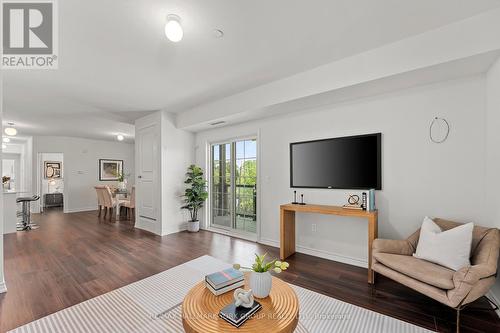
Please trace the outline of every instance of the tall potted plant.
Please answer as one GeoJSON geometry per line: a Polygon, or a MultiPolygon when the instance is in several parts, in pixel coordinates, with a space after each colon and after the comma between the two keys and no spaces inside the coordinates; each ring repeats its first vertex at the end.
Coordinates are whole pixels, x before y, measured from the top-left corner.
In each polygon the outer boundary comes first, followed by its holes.
{"type": "Polygon", "coordinates": [[[181,208],[189,211],[190,215],[190,221],[188,221],[188,226],[187,230],[190,232],[199,232],[199,224],[198,215],[199,209],[203,207],[204,203],[208,197],[206,181],[203,177],[203,170],[199,167],[195,165],[190,165],[187,170],[186,179],[184,183],[188,185],[183,196],[184,198],[184,204],[181,208]]]}

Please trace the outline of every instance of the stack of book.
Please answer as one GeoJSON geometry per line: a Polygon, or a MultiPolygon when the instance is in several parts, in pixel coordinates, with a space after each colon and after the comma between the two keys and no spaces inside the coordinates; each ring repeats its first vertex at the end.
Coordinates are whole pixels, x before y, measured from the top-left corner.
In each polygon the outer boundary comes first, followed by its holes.
{"type": "Polygon", "coordinates": [[[343,208],[346,209],[359,210],[363,210],[363,207],[359,204],[347,204],[343,205],[343,208]]]}
{"type": "Polygon", "coordinates": [[[205,278],[205,282],[206,286],[211,292],[217,296],[234,289],[244,286],[244,276],[242,272],[233,268],[230,268],[225,270],[207,275],[205,278]]]}
{"type": "Polygon", "coordinates": [[[367,191],[362,193],[363,203],[364,209],[367,211],[372,211],[376,210],[375,201],[375,190],[373,189],[371,189],[367,191]]]}
{"type": "Polygon", "coordinates": [[[228,305],[222,309],[219,313],[219,317],[220,317],[232,325],[238,328],[245,322],[254,314],[262,308],[261,304],[255,300],[251,308],[246,308],[241,306],[237,307],[235,306],[234,302],[228,305]]]}

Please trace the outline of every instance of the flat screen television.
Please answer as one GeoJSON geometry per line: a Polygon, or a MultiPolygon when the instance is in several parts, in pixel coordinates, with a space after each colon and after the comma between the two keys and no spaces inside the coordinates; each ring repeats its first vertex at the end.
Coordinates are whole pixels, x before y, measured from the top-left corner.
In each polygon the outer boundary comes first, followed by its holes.
{"type": "Polygon", "coordinates": [[[381,133],[371,134],[327,139],[294,143],[290,143],[290,187],[295,188],[317,188],[340,189],[382,189],[381,164],[381,133]]]}

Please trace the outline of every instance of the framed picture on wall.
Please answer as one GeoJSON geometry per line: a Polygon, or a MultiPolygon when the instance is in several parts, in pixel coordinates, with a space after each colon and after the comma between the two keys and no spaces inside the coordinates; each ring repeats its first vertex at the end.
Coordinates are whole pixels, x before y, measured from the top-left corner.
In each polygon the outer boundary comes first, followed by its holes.
{"type": "Polygon", "coordinates": [[[44,179],[62,178],[62,171],[61,173],[62,166],[62,162],[54,161],[44,161],[44,179]]]}
{"type": "Polygon", "coordinates": [[[123,173],[123,160],[99,159],[99,181],[118,181],[119,175],[123,173]]]}

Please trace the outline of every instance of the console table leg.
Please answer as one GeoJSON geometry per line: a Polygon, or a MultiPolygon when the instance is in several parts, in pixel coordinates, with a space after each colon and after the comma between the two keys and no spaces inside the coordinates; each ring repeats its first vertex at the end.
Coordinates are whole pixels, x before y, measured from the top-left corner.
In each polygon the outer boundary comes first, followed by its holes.
{"type": "Polygon", "coordinates": [[[378,236],[378,226],[377,215],[372,215],[368,220],[368,283],[370,284],[374,284],[375,280],[375,275],[373,270],[372,269],[372,246],[373,242],[378,236]]]}
{"type": "Polygon", "coordinates": [[[295,252],[295,211],[290,211],[282,209],[280,211],[280,259],[284,260],[295,252]]]}

